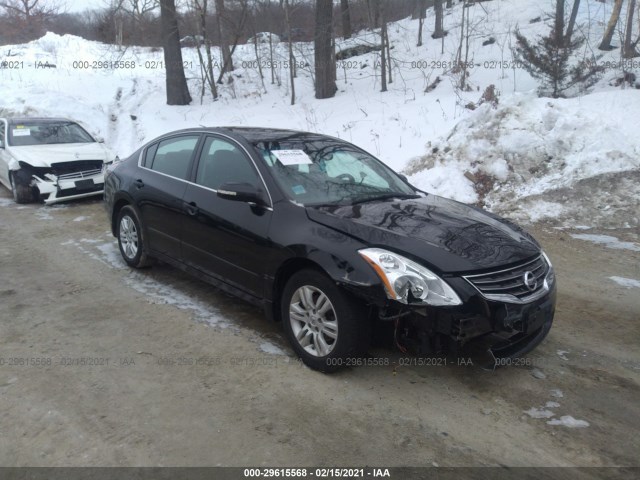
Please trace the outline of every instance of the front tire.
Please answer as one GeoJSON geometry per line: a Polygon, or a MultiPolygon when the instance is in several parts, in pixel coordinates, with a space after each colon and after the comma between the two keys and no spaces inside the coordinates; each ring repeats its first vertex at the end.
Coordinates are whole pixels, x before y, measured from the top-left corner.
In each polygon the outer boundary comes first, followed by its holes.
{"type": "Polygon", "coordinates": [[[145,250],[143,240],[141,224],[135,211],[132,207],[127,205],[121,209],[118,215],[117,226],[117,236],[120,252],[123,258],[128,265],[135,268],[141,268],[149,266],[151,262],[145,250]]]}
{"type": "Polygon", "coordinates": [[[22,204],[30,203],[36,200],[33,189],[30,184],[30,176],[26,175],[20,170],[14,172],[10,172],[10,182],[14,201],[17,203],[22,204]]]}
{"type": "Polygon", "coordinates": [[[354,360],[366,353],[370,338],[370,325],[362,305],[348,297],[330,278],[317,270],[301,270],[293,275],[286,284],[281,299],[281,312],[284,330],[293,348],[304,363],[312,369],[327,373],[333,372],[350,365],[355,365],[354,360]]]}

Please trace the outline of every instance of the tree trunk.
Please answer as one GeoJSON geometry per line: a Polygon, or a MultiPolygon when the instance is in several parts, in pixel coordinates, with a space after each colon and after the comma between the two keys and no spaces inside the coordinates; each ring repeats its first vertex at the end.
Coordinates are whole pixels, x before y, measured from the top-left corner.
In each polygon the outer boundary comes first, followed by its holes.
{"type": "Polygon", "coordinates": [[[380,6],[381,1],[385,0],[366,0],[367,11],[369,23],[370,28],[373,29],[377,28],[379,24],[380,6]]]}
{"type": "Polygon", "coordinates": [[[426,15],[426,0],[418,0],[419,10],[419,26],[418,33],[417,46],[419,47],[423,45],[423,30],[424,22],[426,15]]]}
{"type": "Polygon", "coordinates": [[[564,38],[564,8],[565,0],[556,0],[556,9],[554,25],[554,37],[555,45],[559,47],[564,46],[563,36],[564,38]]]}
{"type": "Polygon", "coordinates": [[[437,38],[441,38],[444,36],[443,21],[443,7],[442,0],[434,0],[435,18],[435,23],[434,32],[431,37],[435,39],[437,38]]]}
{"type": "Polygon", "coordinates": [[[203,83],[202,96],[204,96],[204,89],[207,84],[214,100],[218,100],[218,96],[213,69],[213,63],[211,51],[211,43],[207,33],[206,19],[208,7],[208,0],[199,0],[203,3],[201,4],[197,0],[195,3],[196,11],[199,18],[199,33],[202,37],[205,50],[206,57],[202,54],[200,42],[196,42],[196,47],[203,74],[203,83]]]}
{"type": "Polygon", "coordinates": [[[350,12],[349,0],[341,0],[341,6],[342,28],[342,32],[344,39],[349,39],[352,35],[351,17],[350,12]]]}
{"type": "Polygon", "coordinates": [[[387,42],[387,27],[386,16],[385,12],[386,8],[384,4],[382,4],[380,9],[381,13],[380,17],[381,21],[381,29],[380,33],[381,39],[381,92],[387,92],[387,50],[386,46],[387,42]]]}
{"type": "Polygon", "coordinates": [[[287,31],[288,39],[289,68],[290,79],[291,97],[291,105],[295,105],[295,58],[293,52],[292,33],[291,29],[290,12],[290,7],[289,0],[285,0],[284,6],[285,14],[285,19],[287,31]]]}
{"type": "Polygon", "coordinates": [[[184,72],[177,18],[175,4],[174,0],[160,0],[161,14],[161,22],[164,58],[166,74],[167,105],[188,105],[192,100],[188,88],[184,72]]]}
{"type": "Polygon", "coordinates": [[[570,45],[572,36],[574,30],[578,12],[580,3],[580,0],[574,0],[571,14],[569,22],[565,36],[565,45],[570,45]]]}
{"type": "Polygon", "coordinates": [[[420,9],[421,5],[420,4],[420,0],[413,0],[412,19],[419,19],[420,17],[420,9]]]}
{"type": "Polygon", "coordinates": [[[315,94],[316,98],[321,99],[330,98],[334,96],[337,90],[335,81],[336,77],[336,66],[332,50],[332,34],[333,12],[333,4],[332,0],[316,0],[315,31],[314,45],[315,49],[315,71],[316,75],[315,84],[315,94]]]}
{"type": "Polygon", "coordinates": [[[223,64],[222,73],[233,71],[234,69],[229,43],[229,36],[225,16],[226,15],[225,10],[224,0],[215,0],[216,10],[217,29],[218,31],[220,47],[222,54],[223,64]]]}
{"type": "Polygon", "coordinates": [[[619,19],[622,6],[624,0],[615,0],[614,6],[601,43],[598,48],[601,50],[612,50],[611,42],[614,34],[615,28],[617,24],[619,19]]]}
{"type": "Polygon", "coordinates": [[[630,0],[628,7],[625,35],[623,53],[623,58],[632,58],[636,57],[640,55],[635,48],[635,44],[632,43],[633,21],[635,10],[636,0],[630,0]]]}

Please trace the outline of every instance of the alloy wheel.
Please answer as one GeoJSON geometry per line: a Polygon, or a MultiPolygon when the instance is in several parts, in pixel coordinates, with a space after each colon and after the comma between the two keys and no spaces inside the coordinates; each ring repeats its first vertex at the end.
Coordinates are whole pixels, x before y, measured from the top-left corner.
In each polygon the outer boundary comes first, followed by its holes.
{"type": "Polygon", "coordinates": [[[138,232],[135,223],[131,217],[124,215],[120,221],[119,238],[123,252],[128,259],[133,260],[136,256],[138,252],[138,232]]]}
{"type": "Polygon", "coordinates": [[[304,350],[315,357],[323,357],[329,355],[336,345],[338,334],[338,319],[333,305],[328,296],[318,288],[308,285],[304,285],[296,290],[291,298],[289,310],[289,318],[295,339],[304,350]]]}

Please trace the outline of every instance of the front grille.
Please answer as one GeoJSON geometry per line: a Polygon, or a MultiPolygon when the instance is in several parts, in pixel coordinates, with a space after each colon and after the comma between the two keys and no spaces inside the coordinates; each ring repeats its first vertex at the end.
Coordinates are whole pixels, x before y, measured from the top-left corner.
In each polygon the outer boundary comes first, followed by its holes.
{"type": "Polygon", "coordinates": [[[58,180],[73,180],[93,177],[102,173],[101,168],[96,170],[82,171],[60,175],[58,176],[58,180]]]}
{"type": "MultiPolygon", "coordinates": [[[[509,269],[482,274],[465,276],[464,278],[480,291],[485,298],[497,300],[506,300],[505,296],[511,296],[518,300],[527,300],[546,289],[544,281],[549,271],[549,266],[542,255],[531,261],[516,266],[509,269]],[[525,283],[525,274],[530,271],[532,275],[531,279],[535,279],[535,288],[528,287],[525,283]]],[[[530,285],[534,282],[530,281],[530,285]]]]}
{"type": "Polygon", "coordinates": [[[102,169],[103,161],[101,160],[81,160],[77,161],[63,162],[52,163],[51,166],[53,174],[59,177],[62,176],[82,172],[93,171],[102,169]]]}

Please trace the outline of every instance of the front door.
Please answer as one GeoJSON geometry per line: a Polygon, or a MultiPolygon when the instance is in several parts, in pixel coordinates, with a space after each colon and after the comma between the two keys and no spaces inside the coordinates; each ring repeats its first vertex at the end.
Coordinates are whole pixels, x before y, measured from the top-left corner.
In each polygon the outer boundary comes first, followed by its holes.
{"type": "Polygon", "coordinates": [[[248,293],[256,297],[263,297],[262,288],[265,260],[269,254],[268,230],[272,215],[271,208],[252,206],[248,203],[224,199],[217,196],[216,190],[225,182],[240,182],[249,183],[266,190],[253,162],[235,142],[211,134],[205,138],[196,169],[195,183],[187,186],[183,204],[187,213],[183,237],[183,256],[187,264],[248,293]]]}

